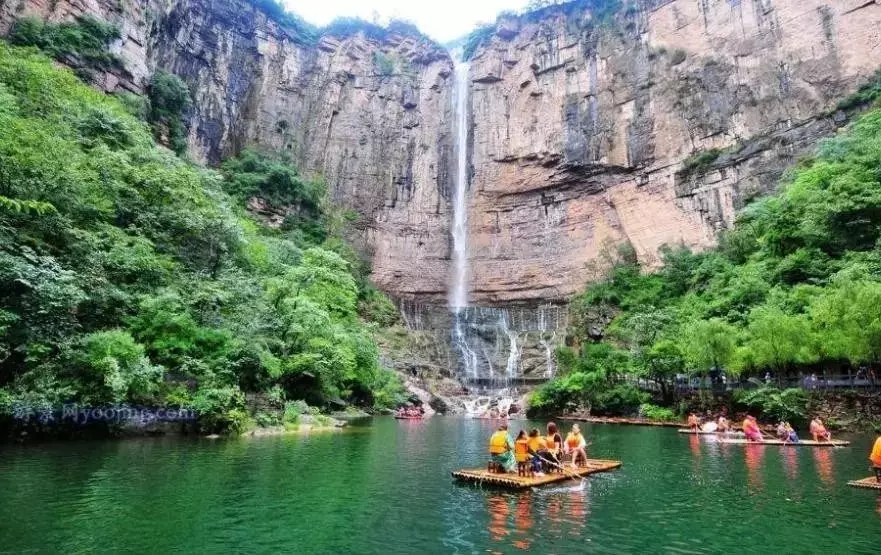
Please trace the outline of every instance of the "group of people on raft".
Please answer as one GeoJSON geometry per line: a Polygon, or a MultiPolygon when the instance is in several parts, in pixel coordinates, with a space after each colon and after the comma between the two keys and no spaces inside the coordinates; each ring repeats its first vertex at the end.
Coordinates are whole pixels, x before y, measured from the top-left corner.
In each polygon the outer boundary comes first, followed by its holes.
{"type": "Polygon", "coordinates": [[[546,435],[541,435],[538,429],[534,428],[528,433],[524,430],[520,430],[516,438],[512,440],[506,423],[501,424],[489,440],[490,459],[506,472],[517,472],[517,465],[528,465],[536,476],[540,476],[554,468],[563,468],[567,457],[571,457],[571,466],[576,467],[580,461],[586,464],[587,460],[586,450],[587,444],[578,424],[574,424],[564,440],[555,423],[551,422],[547,424],[546,435]]]}
{"type": "Polygon", "coordinates": [[[395,416],[401,418],[422,418],[425,414],[425,409],[421,406],[411,406],[406,406],[400,407],[394,411],[395,416]]]}
{"type": "MultiPolygon", "coordinates": [[[[742,423],[742,429],[746,440],[760,442],[766,439],[757,422],[755,417],[747,414],[742,423]]],[[[809,431],[815,442],[831,441],[831,434],[819,417],[815,417],[810,424],[809,431]]],[[[788,421],[780,421],[776,428],[776,435],[778,439],[788,443],[798,443],[799,439],[795,430],[788,421]]],[[[716,420],[715,432],[722,434],[732,431],[730,423],[723,414],[716,420]]],[[[687,423],[690,430],[701,431],[704,425],[695,413],[690,413],[687,423]]]]}

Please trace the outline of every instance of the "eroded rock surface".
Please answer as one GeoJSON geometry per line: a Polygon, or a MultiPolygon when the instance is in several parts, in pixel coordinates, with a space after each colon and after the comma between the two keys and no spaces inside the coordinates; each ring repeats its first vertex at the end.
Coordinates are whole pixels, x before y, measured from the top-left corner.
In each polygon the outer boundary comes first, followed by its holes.
{"type": "Polygon", "coordinates": [[[473,301],[493,303],[561,299],[585,286],[608,245],[630,241],[643,264],[657,266],[659,246],[683,244],[698,249],[713,245],[717,232],[731,224],[736,209],[754,195],[772,190],[786,166],[836,128],[837,122],[825,113],[881,65],[881,4],[872,1],[670,0],[640,2],[637,7],[600,20],[588,11],[545,10],[545,15],[506,19],[491,40],[479,48],[472,64],[472,191],[470,211],[471,285],[473,301]],[[700,173],[682,172],[683,160],[696,153],[732,147],[732,151],[700,173]]]}

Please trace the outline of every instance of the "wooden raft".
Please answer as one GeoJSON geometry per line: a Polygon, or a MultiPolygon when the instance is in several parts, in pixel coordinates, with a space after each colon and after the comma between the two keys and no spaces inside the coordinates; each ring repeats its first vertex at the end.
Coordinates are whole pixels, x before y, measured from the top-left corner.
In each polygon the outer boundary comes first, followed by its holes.
{"type": "Polygon", "coordinates": [[[865,478],[859,480],[855,480],[847,482],[848,485],[854,487],[881,490],[881,483],[877,482],[876,478],[873,476],[865,478]]]}
{"type": "Polygon", "coordinates": [[[721,438],[717,440],[718,443],[733,444],[774,445],[800,447],[841,447],[850,445],[849,441],[838,440],[824,441],[801,440],[797,443],[788,443],[778,439],[773,439],[765,440],[760,442],[743,439],[731,439],[721,438]]]}
{"type": "Polygon", "coordinates": [[[456,479],[463,482],[491,485],[513,489],[524,489],[572,479],[574,475],[582,477],[597,473],[605,472],[622,466],[622,461],[595,459],[588,459],[586,466],[576,468],[566,467],[566,473],[553,472],[543,476],[534,476],[530,477],[520,476],[515,473],[491,473],[484,469],[465,469],[452,472],[452,476],[456,479]]]}
{"type": "Polygon", "coordinates": [[[743,432],[735,430],[726,432],[719,432],[715,431],[711,432],[707,431],[696,431],[689,429],[679,429],[678,433],[684,434],[699,435],[709,435],[716,436],[721,435],[734,438],[743,437],[743,432]]]}
{"type": "Polygon", "coordinates": [[[607,417],[577,416],[559,416],[558,420],[606,424],[648,426],[671,427],[681,427],[683,422],[654,421],[649,419],[639,418],[607,417]]]}

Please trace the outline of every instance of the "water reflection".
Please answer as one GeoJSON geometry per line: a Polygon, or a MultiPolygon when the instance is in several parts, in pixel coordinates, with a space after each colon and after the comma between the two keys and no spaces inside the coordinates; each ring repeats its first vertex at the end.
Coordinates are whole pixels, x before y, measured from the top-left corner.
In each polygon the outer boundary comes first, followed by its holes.
{"type": "Polygon", "coordinates": [[[531,543],[531,539],[529,533],[534,525],[534,520],[532,514],[533,499],[530,493],[523,493],[518,496],[516,503],[514,526],[516,533],[516,537],[513,542],[513,546],[518,549],[529,550],[531,543]]]}
{"type": "Polygon", "coordinates": [[[762,478],[763,474],[762,462],[765,446],[758,444],[745,444],[745,461],[748,477],[748,482],[751,492],[761,490],[763,486],[762,478]]]}
{"type": "Polygon", "coordinates": [[[575,486],[542,492],[539,496],[531,491],[515,494],[491,493],[486,496],[487,517],[487,530],[491,541],[506,545],[495,545],[492,551],[505,551],[508,545],[519,550],[530,550],[540,543],[539,537],[559,537],[563,535],[571,537],[580,537],[584,536],[590,511],[590,507],[587,489],[575,486]]]}
{"type": "Polygon", "coordinates": [[[701,440],[699,435],[695,434],[689,436],[689,446],[692,453],[695,459],[699,458],[701,451],[701,440]]]}
{"type": "Polygon", "coordinates": [[[822,482],[830,487],[834,482],[834,471],[831,450],[833,448],[824,448],[816,448],[812,449],[814,459],[817,472],[822,482]]]}
{"type": "Polygon", "coordinates": [[[784,469],[789,480],[794,481],[798,479],[798,453],[796,448],[791,448],[787,447],[782,449],[782,458],[784,469]]]}
{"type": "Polygon", "coordinates": [[[510,509],[508,500],[503,494],[492,494],[487,497],[489,520],[488,529],[491,539],[497,541],[501,541],[510,533],[508,520],[510,515],[510,509]]]}

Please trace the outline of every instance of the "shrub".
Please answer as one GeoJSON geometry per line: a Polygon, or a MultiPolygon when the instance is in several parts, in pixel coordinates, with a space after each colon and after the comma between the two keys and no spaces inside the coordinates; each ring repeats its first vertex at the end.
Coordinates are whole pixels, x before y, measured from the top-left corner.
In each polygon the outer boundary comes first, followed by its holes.
{"type": "Polygon", "coordinates": [[[839,102],[835,107],[835,111],[841,110],[846,111],[868,106],[881,99],[881,69],[878,69],[870,78],[870,79],[859,87],[857,91],[839,102]]]}
{"type": "Polygon", "coordinates": [[[110,44],[122,37],[118,27],[90,16],[81,16],[71,22],[53,23],[44,23],[36,18],[26,17],[17,20],[9,34],[9,40],[12,44],[37,47],[59,61],[73,62],[80,61],[86,70],[108,70],[123,67],[119,57],[109,51],[110,44]]]}
{"type": "Polygon", "coordinates": [[[185,114],[192,108],[192,102],[189,90],[181,78],[173,74],[160,70],[152,76],[148,89],[150,110],[148,119],[153,129],[155,137],[159,140],[166,134],[168,147],[178,154],[183,154],[186,149],[186,141],[187,131],[183,121],[185,114]]]}
{"type": "Polygon", "coordinates": [[[735,401],[753,410],[758,411],[764,416],[775,421],[785,420],[795,422],[805,422],[807,415],[808,396],[805,390],[797,388],[791,388],[783,390],[773,387],[761,387],[757,389],[740,391],[736,394],[735,401]]]}
{"type": "Polygon", "coordinates": [[[684,62],[687,58],[687,54],[685,50],[681,49],[675,49],[671,55],[670,62],[671,66],[675,66],[680,64],[684,62]]]}
{"type": "Polygon", "coordinates": [[[653,420],[662,421],[673,421],[677,419],[677,415],[672,409],[658,406],[647,403],[640,405],[639,412],[640,416],[653,420]]]}

